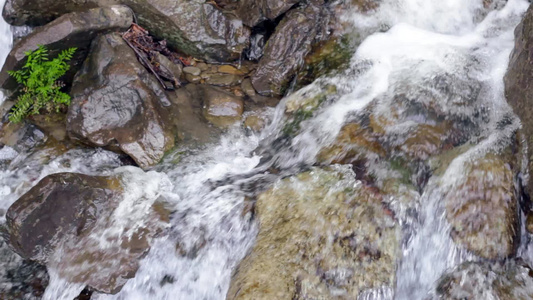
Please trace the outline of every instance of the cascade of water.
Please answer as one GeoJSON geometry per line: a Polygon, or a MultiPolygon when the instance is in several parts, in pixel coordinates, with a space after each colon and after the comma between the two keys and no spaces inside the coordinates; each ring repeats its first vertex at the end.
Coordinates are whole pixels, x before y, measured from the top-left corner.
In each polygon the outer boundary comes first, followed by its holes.
{"type": "MultiPolygon", "coordinates": [[[[13,37],[11,31],[10,25],[5,22],[3,18],[0,18],[0,66],[3,64],[12,46],[13,37]]],[[[2,91],[0,89],[0,105],[4,98],[2,91]]],[[[0,6],[2,9],[6,0],[0,0],[0,6]]]]}
{"type": "MultiPolygon", "coordinates": [[[[483,14],[483,1],[446,0],[440,1],[414,0],[383,0],[376,12],[370,15],[356,14],[345,17],[363,35],[368,35],[355,54],[347,71],[330,78],[324,78],[290,96],[295,98],[305,93],[317,93],[326,85],[336,85],[340,96],[332,103],[320,109],[313,118],[303,122],[302,131],[269,159],[283,170],[300,165],[311,166],[320,148],[331,143],[350,114],[359,111],[372,101],[378,98],[377,110],[387,114],[391,100],[407,82],[416,87],[422,87],[428,80],[451,74],[455,77],[449,87],[456,98],[434,92],[443,110],[474,120],[472,111],[459,109],[454,101],[470,97],[489,110],[486,123],[480,124],[480,144],[456,159],[442,177],[431,179],[420,196],[419,219],[414,221],[399,220],[410,225],[404,230],[409,237],[403,248],[403,258],[398,268],[396,291],[370,291],[362,296],[366,299],[423,299],[433,284],[445,270],[473,257],[456,248],[450,237],[440,200],[443,187],[454,188],[453,179],[461,174],[461,162],[492,149],[498,149],[518,126],[516,118],[504,129],[497,129],[498,121],[511,114],[503,96],[503,77],[513,43],[513,32],[528,4],[527,0],[509,0],[503,9],[483,14]],[[472,97],[463,86],[475,86],[478,93],[472,97]],[[384,32],[373,33],[378,29],[388,29],[384,32]]],[[[251,174],[260,163],[260,157],[252,153],[258,146],[267,147],[282,125],[286,99],[274,111],[270,111],[273,122],[260,136],[246,134],[236,127],[223,136],[218,143],[201,150],[180,149],[188,153],[178,162],[164,162],[154,169],[169,185],[161,194],[174,213],[168,233],[156,240],[150,252],[142,261],[138,272],[117,295],[96,294],[92,297],[99,300],[174,299],[224,299],[230,282],[231,272],[252,245],[257,229],[254,223],[240,215],[246,207],[246,193],[239,184],[221,180],[230,176],[251,174]],[[222,182],[213,187],[212,182],[222,182]]],[[[37,160],[0,172],[0,208],[5,209],[32,185],[48,174],[64,171],[104,175],[113,174],[121,164],[117,156],[109,152],[73,150],[43,165],[37,160]]],[[[70,299],[84,287],[68,283],[51,270],[52,277],[44,299],[70,299]]],[[[10,28],[0,19],[0,62],[4,61],[11,44],[10,28]]],[[[397,128],[399,135],[409,127],[407,123],[397,128]]],[[[124,219],[131,212],[124,211],[124,219]]]]}

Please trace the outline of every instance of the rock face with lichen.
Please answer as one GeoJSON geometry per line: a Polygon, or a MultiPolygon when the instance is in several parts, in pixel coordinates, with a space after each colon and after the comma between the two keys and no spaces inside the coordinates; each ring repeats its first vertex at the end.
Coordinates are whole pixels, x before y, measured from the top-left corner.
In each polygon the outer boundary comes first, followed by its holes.
{"type": "Polygon", "coordinates": [[[172,104],[165,94],[164,90],[156,80],[138,61],[133,51],[123,40],[119,34],[107,34],[96,39],[93,44],[91,53],[85,62],[81,71],[77,74],[72,87],[72,102],[69,108],[67,118],[67,130],[71,138],[92,145],[102,147],[118,148],[133,158],[138,165],[145,168],[155,164],[161,160],[165,152],[174,146],[174,136],[168,118],[168,107],[172,104]]]}
{"type": "Polygon", "coordinates": [[[215,61],[229,61],[238,59],[243,50],[247,47],[250,30],[238,19],[230,13],[225,13],[203,0],[190,1],[186,0],[173,1],[161,0],[73,0],[67,1],[45,0],[7,0],[3,14],[5,20],[12,25],[42,25],[66,13],[113,4],[123,4],[129,6],[134,12],[140,24],[156,36],[162,39],[166,39],[170,45],[179,49],[189,55],[215,61]]]}
{"type": "Polygon", "coordinates": [[[519,231],[518,226],[518,202],[515,196],[514,187],[514,174],[510,162],[502,155],[488,154],[482,157],[467,162],[463,169],[463,176],[457,180],[445,195],[444,202],[447,212],[446,216],[451,226],[452,236],[457,243],[480,256],[489,259],[502,259],[515,254],[519,231]]]}
{"type": "Polygon", "coordinates": [[[256,243],[250,253],[241,263],[236,272],[227,295],[227,299],[327,299],[335,296],[341,299],[356,299],[362,292],[372,289],[393,287],[395,280],[395,269],[399,254],[397,223],[389,210],[385,208],[379,193],[356,182],[352,173],[344,168],[323,169],[315,168],[310,171],[280,181],[270,190],[258,196],[256,207],[260,228],[256,243]]]}

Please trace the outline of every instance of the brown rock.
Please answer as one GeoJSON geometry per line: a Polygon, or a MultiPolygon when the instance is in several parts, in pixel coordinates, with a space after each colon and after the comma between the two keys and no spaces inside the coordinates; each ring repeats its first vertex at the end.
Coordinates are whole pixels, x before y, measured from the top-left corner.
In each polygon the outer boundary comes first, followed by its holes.
{"type": "Polygon", "coordinates": [[[88,144],[101,147],[112,147],[117,144],[120,149],[134,159],[139,166],[145,168],[155,164],[162,158],[165,152],[174,146],[174,137],[168,116],[168,108],[171,104],[166,95],[164,90],[157,81],[138,61],[133,51],[123,40],[119,34],[107,34],[96,39],[94,43],[90,54],[83,66],[82,70],[77,74],[71,90],[72,101],[68,111],[67,120],[67,130],[70,137],[88,144]]]}
{"type": "MultiPolygon", "coordinates": [[[[505,94],[508,102],[522,122],[522,129],[529,149],[533,149],[533,53],[533,7],[531,4],[522,21],[515,30],[515,46],[510,58],[509,66],[506,74],[504,78],[505,86],[505,94]]],[[[530,179],[527,183],[527,192],[533,196],[533,180],[530,179]]],[[[533,175],[533,162],[530,150],[530,156],[528,164],[529,173],[533,175]]]]}
{"type": "Polygon", "coordinates": [[[242,75],[246,74],[242,71],[230,65],[223,65],[219,67],[218,68],[218,72],[220,73],[236,75],[242,75]]]}
{"type": "Polygon", "coordinates": [[[73,59],[70,61],[71,69],[62,79],[67,84],[71,82],[75,74],[81,66],[83,61],[87,55],[91,42],[97,35],[109,32],[126,30],[131,24],[133,20],[133,16],[131,11],[128,7],[122,6],[113,6],[109,7],[96,8],[83,11],[70,13],[62,16],[50,23],[36,29],[16,43],[8,56],[0,74],[0,86],[6,89],[12,89],[16,88],[17,84],[9,75],[6,71],[20,69],[25,62],[26,52],[36,50],[39,44],[45,46],[50,50],[49,54],[52,58],[61,51],[67,48],[74,47],[78,48],[73,59]]]}
{"type": "Polygon", "coordinates": [[[241,117],[243,113],[244,105],[243,100],[221,89],[207,86],[203,88],[204,102],[204,116],[208,121],[217,126],[223,128],[227,127],[241,120],[241,117]]]}
{"type": "Polygon", "coordinates": [[[206,78],[206,83],[209,84],[219,86],[233,86],[237,85],[241,83],[243,78],[242,77],[237,75],[223,74],[214,74],[206,78]]]}

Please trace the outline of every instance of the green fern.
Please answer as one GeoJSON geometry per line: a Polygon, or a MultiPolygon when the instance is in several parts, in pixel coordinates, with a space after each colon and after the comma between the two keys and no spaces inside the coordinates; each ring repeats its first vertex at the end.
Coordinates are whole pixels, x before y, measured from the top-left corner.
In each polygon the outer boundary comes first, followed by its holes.
{"type": "Polygon", "coordinates": [[[53,60],[49,60],[48,51],[44,46],[39,45],[38,50],[26,52],[27,60],[25,64],[20,70],[7,72],[22,86],[21,93],[9,115],[9,120],[14,123],[20,122],[29,115],[38,114],[43,108],[50,112],[54,110],[59,111],[63,105],[70,105],[70,96],[60,90],[64,85],[57,80],[67,72],[70,67],[68,63],[72,58],[77,48],[71,48],[64,50],[53,60]]]}

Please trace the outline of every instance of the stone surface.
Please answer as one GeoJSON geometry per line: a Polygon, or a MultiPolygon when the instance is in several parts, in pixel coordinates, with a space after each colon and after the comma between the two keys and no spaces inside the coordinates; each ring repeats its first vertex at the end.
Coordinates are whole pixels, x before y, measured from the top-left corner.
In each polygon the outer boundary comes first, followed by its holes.
{"type": "Polygon", "coordinates": [[[7,0],[3,14],[4,18],[13,25],[41,25],[63,14],[88,8],[113,4],[123,4],[128,6],[134,11],[140,25],[148,30],[158,38],[167,40],[169,45],[189,55],[200,58],[204,58],[210,61],[230,61],[238,59],[243,50],[247,47],[250,31],[234,14],[221,12],[213,5],[201,0],[197,1],[183,0],[170,1],[166,0],[71,0],[67,1],[45,0],[7,0]]]}
{"type": "Polygon", "coordinates": [[[251,97],[256,95],[256,92],[249,78],[247,78],[243,80],[241,84],[241,87],[245,94],[251,97]]]}
{"type": "Polygon", "coordinates": [[[444,275],[438,280],[435,295],[427,298],[432,300],[443,299],[455,300],[470,299],[477,299],[525,300],[533,298],[533,270],[524,263],[519,261],[512,260],[502,263],[496,263],[492,264],[487,262],[474,263],[470,262],[462,264],[454,270],[444,275]]]}
{"type": "Polygon", "coordinates": [[[123,169],[113,176],[101,177],[70,173],[55,173],[44,178],[14,203],[7,211],[8,241],[13,249],[24,258],[34,260],[46,265],[70,282],[88,285],[92,289],[106,293],[117,293],[129,278],[134,277],[139,265],[139,260],[149,251],[152,239],[164,228],[167,221],[155,207],[158,192],[165,188],[157,173],[145,173],[137,168],[130,167],[123,169]],[[105,237],[105,245],[101,244],[101,237],[105,237]]]}
{"type": "Polygon", "coordinates": [[[518,205],[514,190],[514,173],[507,159],[503,156],[490,153],[465,164],[463,168],[463,176],[459,176],[453,186],[445,193],[444,204],[446,208],[446,215],[451,227],[451,234],[455,242],[482,257],[489,259],[502,259],[513,255],[516,251],[519,228],[517,209],[518,205]]]}
{"type": "Polygon", "coordinates": [[[242,99],[219,88],[207,86],[201,87],[201,93],[203,94],[204,104],[204,117],[211,123],[221,128],[227,127],[241,120],[244,108],[244,104],[242,99]]]}
{"type": "Polygon", "coordinates": [[[307,172],[281,180],[273,188],[258,196],[255,209],[259,220],[259,233],[254,247],[237,269],[227,295],[227,299],[331,299],[334,293],[336,299],[355,299],[366,290],[376,288],[393,288],[395,281],[395,269],[400,255],[399,251],[397,223],[382,203],[382,198],[379,193],[355,182],[353,174],[347,168],[328,170],[314,168],[307,172]]]}
{"type": "Polygon", "coordinates": [[[7,73],[7,71],[21,68],[25,62],[25,52],[36,50],[39,44],[45,46],[51,51],[49,53],[50,57],[54,57],[62,50],[72,47],[78,48],[73,59],[70,63],[72,69],[61,79],[66,83],[70,83],[75,74],[81,66],[83,61],[87,55],[91,42],[97,35],[113,31],[120,31],[128,29],[134,19],[131,11],[128,7],[122,6],[107,7],[91,9],[84,11],[70,13],[62,16],[50,23],[35,29],[28,35],[15,44],[8,56],[0,74],[0,86],[6,89],[12,89],[16,88],[17,84],[7,73]]]}
{"type": "Polygon", "coordinates": [[[219,67],[218,68],[218,72],[221,73],[236,75],[242,75],[246,74],[242,71],[230,65],[223,65],[219,67]]]}
{"type": "Polygon", "coordinates": [[[219,86],[232,86],[240,84],[242,81],[242,76],[227,74],[217,74],[219,73],[211,75],[209,78],[206,78],[206,83],[209,84],[219,86]]]}
{"type": "Polygon", "coordinates": [[[138,61],[133,51],[123,40],[119,34],[107,34],[96,39],[92,48],[91,53],[85,62],[81,71],[77,74],[72,87],[72,102],[69,108],[67,118],[67,128],[69,136],[73,139],[95,146],[112,148],[117,147],[134,159],[139,166],[146,168],[159,162],[165,152],[174,146],[174,137],[168,116],[168,107],[172,104],[165,94],[164,90],[157,81],[138,61]]]}
{"type": "Polygon", "coordinates": [[[28,192],[18,199],[8,210],[6,217],[9,230],[9,242],[16,252],[25,258],[37,261],[41,263],[47,263],[50,254],[64,236],[90,229],[96,220],[99,210],[105,201],[117,196],[117,191],[104,177],[93,177],[79,174],[59,173],[46,177],[28,192]]]}
{"type": "Polygon", "coordinates": [[[190,66],[183,68],[183,72],[187,74],[190,74],[196,76],[200,75],[201,71],[201,69],[196,67],[190,66]]]}
{"type": "MultiPolygon", "coordinates": [[[[522,130],[526,138],[528,149],[533,149],[533,7],[531,4],[522,21],[515,30],[515,46],[510,58],[509,66],[506,74],[504,78],[505,86],[505,93],[508,102],[520,119],[523,125],[522,130]]],[[[527,192],[533,196],[533,180],[529,179],[527,183],[527,192]]],[[[530,158],[528,163],[529,173],[533,175],[533,163],[531,151],[529,151],[530,158]]]]}
{"type": "Polygon", "coordinates": [[[310,52],[317,37],[323,34],[321,32],[325,30],[325,23],[329,14],[328,10],[318,5],[312,3],[305,7],[299,8],[291,11],[287,14],[276,28],[274,34],[270,37],[256,71],[251,77],[252,83],[257,92],[265,96],[282,95],[287,88],[291,80],[295,75],[298,68],[302,65],[304,57],[310,52]]]}
{"type": "Polygon", "coordinates": [[[290,9],[293,6],[301,0],[240,0],[238,6],[236,13],[243,21],[248,27],[253,27],[262,21],[267,20],[273,20],[290,9]]]}

